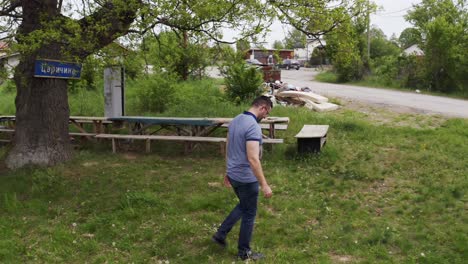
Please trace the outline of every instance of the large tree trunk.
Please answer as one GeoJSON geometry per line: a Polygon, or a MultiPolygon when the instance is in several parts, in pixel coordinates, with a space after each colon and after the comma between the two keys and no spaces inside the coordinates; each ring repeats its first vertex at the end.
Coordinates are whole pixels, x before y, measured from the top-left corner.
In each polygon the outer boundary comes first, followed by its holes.
{"type": "Polygon", "coordinates": [[[6,160],[7,166],[11,168],[17,168],[28,164],[43,165],[53,165],[67,160],[71,158],[71,150],[68,132],[69,109],[67,95],[67,81],[61,79],[37,78],[33,77],[34,59],[31,57],[19,63],[15,76],[15,81],[17,86],[16,109],[16,132],[14,138],[14,148],[10,151],[6,160]]]}
{"type": "MultiPolygon", "coordinates": [[[[40,48],[27,53],[22,54],[20,62],[16,69],[14,78],[17,87],[16,108],[16,132],[13,140],[14,144],[6,159],[7,167],[16,168],[29,164],[42,165],[53,165],[71,159],[71,150],[68,132],[69,109],[67,95],[67,81],[62,79],[39,78],[33,77],[35,60],[39,58],[48,59],[61,59],[61,47],[57,42],[52,41],[40,48]]],[[[23,22],[19,29],[18,44],[26,44],[23,37],[41,28],[40,16],[46,14],[48,19],[53,20],[59,13],[56,0],[47,0],[45,1],[23,1],[23,22]]]]}

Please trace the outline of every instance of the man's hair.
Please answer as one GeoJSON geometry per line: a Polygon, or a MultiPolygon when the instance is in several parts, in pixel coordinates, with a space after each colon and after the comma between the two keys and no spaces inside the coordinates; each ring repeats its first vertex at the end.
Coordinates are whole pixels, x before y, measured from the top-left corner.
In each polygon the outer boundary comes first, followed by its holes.
{"type": "Polygon", "coordinates": [[[270,98],[266,96],[260,96],[256,98],[255,98],[251,105],[257,107],[264,106],[262,105],[269,106],[271,108],[273,108],[273,104],[270,98]]]}

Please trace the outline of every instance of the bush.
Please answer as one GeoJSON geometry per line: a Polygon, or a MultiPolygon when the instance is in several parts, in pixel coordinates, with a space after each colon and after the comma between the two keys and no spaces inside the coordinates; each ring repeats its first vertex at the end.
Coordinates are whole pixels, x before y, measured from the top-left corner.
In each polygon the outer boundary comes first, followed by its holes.
{"type": "Polygon", "coordinates": [[[391,56],[382,56],[384,57],[379,57],[372,60],[371,61],[373,72],[374,77],[379,80],[380,83],[386,86],[391,86],[389,87],[395,86],[397,75],[398,77],[398,68],[397,57],[391,56]]]}
{"type": "Polygon", "coordinates": [[[262,74],[259,69],[248,65],[242,62],[239,62],[226,66],[226,69],[223,73],[225,77],[226,89],[226,94],[230,100],[232,100],[238,103],[246,101],[258,96],[262,93],[261,84],[263,83],[263,79],[262,74]]]}
{"type": "Polygon", "coordinates": [[[411,88],[422,89],[426,90],[429,85],[425,77],[424,66],[424,62],[423,58],[414,56],[403,56],[398,58],[399,74],[399,78],[401,81],[403,87],[411,88]]]}
{"type": "Polygon", "coordinates": [[[168,73],[157,73],[150,76],[139,81],[134,85],[137,87],[135,92],[137,101],[137,107],[139,110],[153,112],[164,112],[174,99],[174,91],[176,83],[176,78],[172,75],[168,73]]]}
{"type": "Polygon", "coordinates": [[[9,79],[6,79],[5,81],[0,84],[0,92],[2,92],[2,91],[6,93],[12,93],[16,92],[16,85],[13,80],[9,79]]]}

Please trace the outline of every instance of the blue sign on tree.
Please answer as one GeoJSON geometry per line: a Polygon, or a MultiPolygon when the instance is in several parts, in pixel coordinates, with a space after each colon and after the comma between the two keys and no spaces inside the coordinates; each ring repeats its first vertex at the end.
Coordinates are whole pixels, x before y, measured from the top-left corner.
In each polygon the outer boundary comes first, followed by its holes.
{"type": "Polygon", "coordinates": [[[35,63],[34,77],[51,78],[80,79],[82,65],[79,63],[64,62],[51,60],[36,60],[35,63]]]}

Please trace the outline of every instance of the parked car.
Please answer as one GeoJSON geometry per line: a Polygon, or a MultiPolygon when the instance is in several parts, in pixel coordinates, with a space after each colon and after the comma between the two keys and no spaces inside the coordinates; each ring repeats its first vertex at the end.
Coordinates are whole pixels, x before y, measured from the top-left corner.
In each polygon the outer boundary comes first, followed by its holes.
{"type": "Polygon", "coordinates": [[[247,59],[245,60],[247,64],[256,65],[262,65],[264,64],[259,61],[260,60],[254,59],[247,59]]]}
{"type": "Polygon", "coordinates": [[[277,65],[279,68],[283,68],[287,70],[292,69],[290,68],[298,70],[300,69],[300,62],[296,60],[288,59],[285,60],[284,59],[282,63],[277,65]]]}

